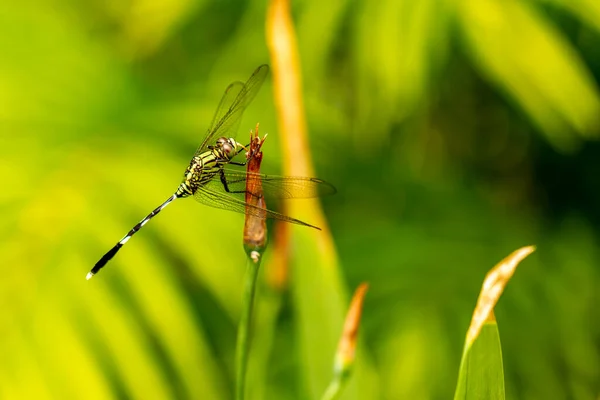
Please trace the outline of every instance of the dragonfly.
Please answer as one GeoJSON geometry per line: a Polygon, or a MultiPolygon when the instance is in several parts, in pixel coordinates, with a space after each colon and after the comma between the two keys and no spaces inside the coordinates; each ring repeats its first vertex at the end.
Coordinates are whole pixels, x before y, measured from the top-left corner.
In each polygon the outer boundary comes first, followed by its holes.
{"type": "Polygon", "coordinates": [[[238,170],[228,167],[245,165],[247,161],[241,162],[234,159],[249,147],[237,141],[235,137],[244,111],[255,97],[268,74],[269,65],[260,65],[245,83],[238,81],[231,83],[227,88],[219,104],[205,136],[186,169],[182,180],[175,192],[165,201],[139,222],[100,259],[86,276],[87,281],[100,271],[137,232],[166,207],[178,198],[192,197],[200,203],[213,207],[256,216],[262,218],[266,217],[313,228],[319,228],[299,220],[271,210],[260,208],[248,203],[244,200],[246,193],[246,179],[253,178],[262,180],[262,193],[253,195],[276,199],[311,198],[335,193],[336,189],[330,184],[318,178],[266,175],[238,170]]]}

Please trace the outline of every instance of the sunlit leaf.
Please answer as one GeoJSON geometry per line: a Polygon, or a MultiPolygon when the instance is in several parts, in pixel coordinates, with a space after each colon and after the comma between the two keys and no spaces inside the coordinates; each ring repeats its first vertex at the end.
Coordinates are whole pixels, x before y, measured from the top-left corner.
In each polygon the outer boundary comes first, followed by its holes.
{"type": "Polygon", "coordinates": [[[334,0],[323,3],[316,0],[304,2],[301,14],[298,19],[298,37],[302,38],[302,41],[298,43],[300,54],[303,54],[302,62],[305,67],[305,73],[310,76],[316,82],[322,82],[323,72],[323,67],[328,65],[322,61],[328,58],[333,50],[334,42],[340,33],[340,30],[349,2],[348,0],[334,0]]]}
{"type": "Polygon", "coordinates": [[[511,0],[503,1],[484,0],[480,1],[457,2],[457,16],[468,47],[474,60],[485,75],[518,102],[528,115],[542,130],[555,145],[567,150],[572,148],[577,142],[577,137],[568,132],[574,132],[584,137],[598,134],[599,123],[600,99],[593,78],[578,54],[558,31],[527,3],[511,0]]]}
{"type": "Polygon", "coordinates": [[[371,135],[380,128],[376,124],[386,121],[397,122],[414,112],[428,91],[433,67],[444,58],[445,53],[448,12],[446,2],[427,0],[415,2],[408,0],[388,0],[375,2],[365,2],[360,5],[363,9],[358,18],[358,27],[360,34],[356,38],[360,56],[356,61],[359,66],[360,94],[357,98],[357,108],[362,115],[371,116],[367,121],[371,135]]]}

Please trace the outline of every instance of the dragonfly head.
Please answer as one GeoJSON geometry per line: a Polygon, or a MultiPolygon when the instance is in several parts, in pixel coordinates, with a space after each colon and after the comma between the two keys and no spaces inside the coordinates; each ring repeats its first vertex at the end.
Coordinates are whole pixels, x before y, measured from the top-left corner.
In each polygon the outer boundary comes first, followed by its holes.
{"type": "Polygon", "coordinates": [[[220,149],[224,157],[228,159],[232,159],[234,157],[244,149],[244,147],[232,138],[220,137],[216,142],[216,147],[220,149]]]}

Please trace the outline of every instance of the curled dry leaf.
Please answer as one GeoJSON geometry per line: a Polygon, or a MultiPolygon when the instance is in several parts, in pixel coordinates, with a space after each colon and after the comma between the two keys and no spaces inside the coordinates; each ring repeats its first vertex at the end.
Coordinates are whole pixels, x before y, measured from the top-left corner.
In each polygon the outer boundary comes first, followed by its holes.
{"type": "Polygon", "coordinates": [[[468,347],[474,342],[485,322],[494,321],[493,310],[506,285],[512,276],[517,266],[521,261],[535,250],[535,246],[526,246],[515,251],[499,263],[492,269],[488,273],[484,281],[471,322],[467,335],[466,343],[468,347]]]}

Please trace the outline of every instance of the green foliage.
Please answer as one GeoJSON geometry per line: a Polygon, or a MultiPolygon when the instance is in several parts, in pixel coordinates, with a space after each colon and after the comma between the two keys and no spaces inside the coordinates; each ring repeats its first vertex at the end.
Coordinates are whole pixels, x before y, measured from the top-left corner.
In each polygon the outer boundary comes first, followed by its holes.
{"type": "MultiPolygon", "coordinates": [[[[255,348],[250,356],[249,399],[318,398],[326,386],[350,288],[367,279],[372,287],[365,305],[357,365],[343,398],[447,399],[455,386],[462,338],[480,282],[475,272],[523,243],[538,243],[538,255],[507,290],[495,313],[502,323],[506,394],[510,398],[596,398],[600,379],[598,296],[597,144],[590,142],[598,134],[600,57],[600,12],[596,0],[498,1],[303,1],[294,3],[303,68],[307,116],[317,174],[338,186],[339,195],[323,200],[336,248],[323,256],[312,231],[298,229],[288,295],[259,290],[255,348]]],[[[189,159],[201,139],[224,88],[268,61],[264,37],[264,2],[149,1],[112,2],[54,0],[4,3],[0,15],[0,220],[0,399],[130,398],[232,398],[234,393],[234,343],[243,286],[242,216],[178,200],[145,227],[96,278],[86,283],[86,271],[135,223],[174,192],[189,159]]],[[[268,134],[262,171],[278,173],[278,132],[268,83],[245,115],[242,132],[259,123],[268,134]]]]}
{"type": "Polygon", "coordinates": [[[504,378],[502,360],[502,352],[497,323],[493,321],[484,324],[480,333],[474,343],[470,346],[465,346],[460,368],[458,382],[454,398],[456,400],[476,399],[503,400],[505,397],[504,378]]]}

